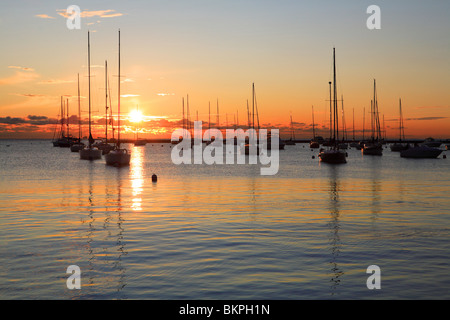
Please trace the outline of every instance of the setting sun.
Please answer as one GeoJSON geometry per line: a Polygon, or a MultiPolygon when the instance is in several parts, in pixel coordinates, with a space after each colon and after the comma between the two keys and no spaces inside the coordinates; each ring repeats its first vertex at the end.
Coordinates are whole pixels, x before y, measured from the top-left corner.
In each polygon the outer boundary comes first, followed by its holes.
{"type": "Polygon", "coordinates": [[[138,110],[132,110],[129,114],[129,118],[130,122],[133,122],[138,123],[142,121],[143,120],[143,116],[141,112],[138,110]]]}

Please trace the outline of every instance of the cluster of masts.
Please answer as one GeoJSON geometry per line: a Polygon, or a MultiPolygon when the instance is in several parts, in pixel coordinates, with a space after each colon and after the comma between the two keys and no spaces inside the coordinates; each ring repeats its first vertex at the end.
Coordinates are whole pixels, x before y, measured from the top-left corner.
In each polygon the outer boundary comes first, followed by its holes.
{"type": "MultiPolygon", "coordinates": [[[[59,137],[53,141],[54,146],[70,147],[71,151],[79,152],[81,160],[92,160],[101,159],[104,154],[107,165],[119,166],[128,165],[130,161],[130,153],[127,149],[121,148],[120,135],[120,31],[119,29],[118,86],[118,122],[117,126],[118,136],[115,140],[114,131],[112,112],[111,97],[107,70],[107,61],[105,61],[105,106],[106,110],[105,127],[105,141],[97,142],[92,138],[91,123],[90,62],[90,40],[88,31],[88,68],[89,90],[89,138],[87,147],[81,141],[80,90],[78,73],[78,105],[79,137],[75,138],[69,134],[69,103],[61,97],[61,125],[59,137]],[[114,145],[108,143],[108,109],[110,113],[110,123],[113,129],[113,137],[114,145]]],[[[314,119],[314,107],[312,107],[313,133],[313,138],[310,142],[310,149],[319,149],[321,145],[327,149],[321,148],[319,155],[320,161],[333,164],[339,164],[346,163],[348,155],[345,150],[349,147],[347,135],[343,99],[341,95],[342,109],[342,141],[339,132],[339,119],[338,96],[336,82],[336,59],[335,50],[333,47],[333,81],[329,81],[330,103],[330,135],[328,140],[316,135],[314,119]]],[[[381,134],[381,124],[379,114],[376,81],[374,78],[373,98],[371,102],[371,137],[367,141],[364,136],[365,132],[365,108],[364,108],[363,131],[363,141],[355,142],[354,110],[353,111],[353,140],[349,146],[360,150],[365,155],[382,155],[385,136],[381,134]]],[[[436,157],[442,152],[438,149],[433,150],[425,149],[433,146],[429,145],[411,147],[408,143],[404,143],[405,139],[402,109],[400,98],[400,118],[399,123],[400,143],[391,144],[391,150],[401,152],[401,157],[436,157]]],[[[247,99],[247,127],[257,133],[260,129],[259,117],[254,84],[252,84],[252,106],[251,111],[247,99]]],[[[183,135],[182,139],[186,139],[184,133],[193,131],[189,107],[189,95],[186,99],[186,113],[184,96],[182,100],[182,121],[183,135]]],[[[289,140],[279,140],[279,148],[283,150],[285,145],[295,145],[295,131],[291,115],[290,120],[291,136],[289,140]]],[[[219,103],[217,98],[216,129],[220,130],[219,103]]],[[[140,140],[136,137],[135,145],[145,145],[146,140],[140,140]]],[[[209,102],[209,112],[208,125],[211,130],[211,106],[209,102]]],[[[234,119],[235,130],[239,123],[239,116],[237,112],[234,119]]],[[[206,144],[211,143],[214,139],[210,136],[206,144]]],[[[226,119],[226,128],[228,128],[228,113],[226,119]]],[[[385,134],[383,117],[383,130],[385,134]]]]}
{"type": "MultiPolygon", "coordinates": [[[[81,140],[80,90],[78,73],[78,109],[79,113],[78,117],[79,133],[79,137],[75,138],[68,133],[68,119],[64,121],[64,112],[63,99],[61,99],[61,130],[58,138],[53,140],[53,145],[61,147],[70,147],[72,152],[78,152],[81,160],[99,160],[104,154],[106,164],[116,166],[124,166],[129,165],[131,156],[130,152],[126,149],[121,147],[120,132],[120,75],[120,29],[119,31],[118,44],[119,48],[118,61],[118,96],[117,139],[114,138],[114,125],[113,128],[113,138],[114,144],[108,143],[108,110],[110,110],[111,115],[109,120],[112,126],[112,114],[111,95],[108,89],[110,89],[107,71],[107,61],[105,61],[105,105],[106,110],[105,129],[105,141],[96,142],[92,135],[91,102],[91,91],[90,38],[90,34],[88,31],[88,80],[89,84],[88,89],[89,93],[88,97],[89,111],[89,134],[88,143],[86,146],[81,140]],[[67,135],[64,130],[64,122],[67,127],[67,135]],[[108,104],[108,97],[109,99],[109,107],[108,104]]],[[[68,100],[67,102],[67,116],[68,114],[68,100]]]]}

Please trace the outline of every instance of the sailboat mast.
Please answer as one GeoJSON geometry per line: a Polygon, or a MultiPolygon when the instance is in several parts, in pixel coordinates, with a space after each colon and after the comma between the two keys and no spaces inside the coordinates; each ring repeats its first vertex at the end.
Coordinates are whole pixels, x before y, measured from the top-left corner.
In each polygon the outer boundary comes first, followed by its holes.
{"type": "Polygon", "coordinates": [[[93,137],[92,139],[91,124],[91,84],[90,65],[90,34],[88,30],[88,86],[89,90],[88,88],[89,112],[89,148],[91,148],[93,137]]]}
{"type": "MultiPolygon", "coordinates": [[[[313,129],[313,140],[315,140],[315,129],[314,114],[314,106],[312,106],[312,113],[313,129]]],[[[291,127],[292,125],[292,115],[291,117],[291,127]]]]}
{"type": "Polygon", "coordinates": [[[336,72],[335,53],[335,48],[333,48],[333,77],[334,81],[333,86],[334,94],[333,98],[334,102],[334,119],[335,125],[334,123],[335,140],[336,142],[339,138],[339,134],[338,127],[339,123],[337,115],[338,114],[337,99],[337,95],[336,76],[336,72]]]}
{"type": "Polygon", "coordinates": [[[332,123],[332,91],[331,87],[332,83],[330,80],[329,85],[329,94],[330,110],[330,140],[332,140],[333,134],[332,135],[333,130],[332,123]]]}
{"type": "Polygon", "coordinates": [[[79,142],[81,142],[81,115],[80,98],[80,91],[79,76],[79,72],[78,74],[78,116],[79,132],[79,142]]]}
{"type": "Polygon", "coordinates": [[[105,141],[107,144],[108,140],[108,83],[107,78],[108,80],[107,67],[107,62],[105,59],[105,141]]]}
{"type": "Polygon", "coordinates": [[[355,141],[355,124],[354,117],[355,119],[354,114],[354,107],[353,109],[353,141],[355,141]]]}
{"type": "Polygon", "coordinates": [[[67,116],[66,114],[67,118],[66,126],[67,128],[67,135],[69,138],[69,100],[68,98],[66,99],[67,103],[66,107],[67,109],[67,116]]]}
{"type": "Polygon", "coordinates": [[[119,51],[118,54],[118,133],[117,148],[120,148],[120,102],[121,94],[120,90],[121,76],[120,70],[121,68],[120,49],[120,30],[119,28],[118,35],[118,47],[119,51]]]}
{"type": "Polygon", "coordinates": [[[363,109],[363,142],[365,139],[365,106],[363,109]]]}

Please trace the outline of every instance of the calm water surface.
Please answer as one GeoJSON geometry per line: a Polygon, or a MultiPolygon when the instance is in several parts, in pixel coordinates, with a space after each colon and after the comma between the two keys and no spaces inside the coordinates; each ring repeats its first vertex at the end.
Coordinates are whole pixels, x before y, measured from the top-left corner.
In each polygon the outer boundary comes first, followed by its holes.
{"type": "Polygon", "coordinates": [[[450,159],[416,160],[403,159],[386,148],[382,157],[363,157],[360,151],[349,149],[347,165],[333,166],[318,163],[317,151],[312,152],[306,145],[287,146],[280,154],[280,170],[276,176],[261,176],[257,165],[174,165],[171,161],[169,144],[148,144],[144,147],[127,146],[132,150],[131,166],[124,168],[107,167],[103,159],[91,162],[79,160],[78,154],[52,146],[50,141],[2,140],[0,147],[0,299],[334,299],[450,299],[450,159]],[[78,265],[81,269],[81,290],[69,290],[66,286],[68,265],[78,265]],[[366,268],[377,264],[381,269],[381,290],[368,290],[366,268]],[[159,175],[157,184],[150,181],[153,173],[159,175]]]}

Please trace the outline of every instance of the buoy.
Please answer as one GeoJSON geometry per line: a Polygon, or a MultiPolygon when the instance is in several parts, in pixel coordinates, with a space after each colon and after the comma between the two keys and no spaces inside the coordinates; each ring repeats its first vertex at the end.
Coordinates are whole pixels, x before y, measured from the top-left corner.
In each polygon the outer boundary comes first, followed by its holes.
{"type": "Polygon", "coordinates": [[[313,154],[312,159],[315,159],[315,156],[313,154]]]}
{"type": "Polygon", "coordinates": [[[157,182],[157,176],[158,175],[154,174],[152,176],[152,182],[157,182]]]}
{"type": "Polygon", "coordinates": [[[446,155],[444,153],[443,158],[444,159],[446,159],[446,155]]]}
{"type": "Polygon", "coordinates": [[[348,157],[348,153],[346,151],[346,157],[348,157]]]}

